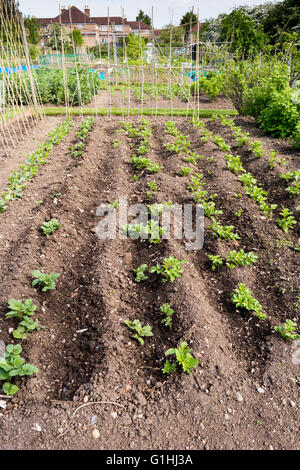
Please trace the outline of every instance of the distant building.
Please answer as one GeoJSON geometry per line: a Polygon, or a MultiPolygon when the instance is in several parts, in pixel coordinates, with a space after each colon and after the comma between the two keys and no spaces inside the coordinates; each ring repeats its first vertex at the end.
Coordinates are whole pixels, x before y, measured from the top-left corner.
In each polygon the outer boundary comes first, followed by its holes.
{"type": "Polygon", "coordinates": [[[37,21],[41,28],[40,34],[41,36],[41,43],[46,46],[48,41],[49,31],[49,27],[53,24],[57,23],[63,25],[68,33],[76,29],[80,30],[84,40],[84,45],[89,47],[107,43],[127,36],[132,33],[146,37],[151,35],[151,29],[147,24],[142,21],[129,21],[125,18],[119,17],[91,17],[89,8],[85,7],[84,12],[73,6],[68,9],[62,6],[59,15],[54,18],[37,18],[37,21]]]}

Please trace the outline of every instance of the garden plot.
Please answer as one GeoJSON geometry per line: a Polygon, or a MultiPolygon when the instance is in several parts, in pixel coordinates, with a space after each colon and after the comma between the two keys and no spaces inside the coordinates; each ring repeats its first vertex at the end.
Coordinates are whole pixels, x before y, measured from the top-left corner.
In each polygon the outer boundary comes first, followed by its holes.
{"type": "MultiPolygon", "coordinates": [[[[23,191],[22,198],[8,202],[6,211],[0,216],[1,302],[0,338],[6,343],[21,342],[25,359],[40,369],[38,375],[13,380],[21,389],[7,404],[0,422],[3,448],[9,448],[17,425],[21,436],[12,445],[16,448],[133,448],[177,448],[208,449],[257,448],[297,448],[299,411],[295,405],[299,392],[299,367],[293,359],[294,349],[273,329],[289,319],[299,324],[299,227],[291,223],[286,234],[278,222],[283,204],[297,220],[297,197],[293,197],[285,190],[289,183],[279,174],[296,171],[295,153],[280,151],[279,156],[286,161],[284,168],[277,161],[274,168],[269,167],[270,140],[260,137],[261,145],[265,152],[259,159],[250,149],[250,141],[238,148],[233,132],[237,130],[219,119],[202,123],[196,119],[192,122],[177,118],[171,123],[161,118],[148,122],[98,119],[94,121],[75,121],[74,126],[23,191]],[[118,211],[116,202],[120,195],[127,195],[130,203],[200,203],[205,207],[205,243],[202,251],[186,252],[184,241],[174,239],[149,241],[131,240],[99,240],[96,233],[98,205],[110,203],[118,211]],[[8,329],[18,327],[17,319],[4,319],[9,299],[30,299],[38,307],[36,316],[43,327],[20,342],[13,338],[8,329]],[[174,355],[165,356],[166,351],[179,347],[185,341],[197,362],[190,362],[189,374],[184,373],[179,363],[175,372],[166,375],[165,361],[175,364],[174,355]],[[56,280],[56,288],[47,292],[32,286],[34,270],[61,275],[56,280]],[[124,323],[128,320],[151,326],[152,336],[143,337],[144,347],[132,337],[133,332],[124,323]],[[263,200],[255,198],[239,178],[243,173],[251,173],[257,180],[255,185],[268,193],[263,200]],[[171,256],[183,263],[174,282],[158,269],[171,256]],[[248,290],[248,310],[235,304],[233,294],[242,282],[248,290]],[[39,228],[54,218],[60,223],[58,230],[46,237],[39,228]],[[92,440],[91,432],[94,426],[101,429],[99,441],[92,440]],[[34,430],[37,422],[43,432],[34,430]],[[148,131],[141,137],[141,129],[148,131]],[[76,412],[81,404],[87,405],[76,412]]],[[[279,147],[279,141],[272,140],[275,152],[279,147]]],[[[237,118],[235,126],[243,124],[237,118]]]]}

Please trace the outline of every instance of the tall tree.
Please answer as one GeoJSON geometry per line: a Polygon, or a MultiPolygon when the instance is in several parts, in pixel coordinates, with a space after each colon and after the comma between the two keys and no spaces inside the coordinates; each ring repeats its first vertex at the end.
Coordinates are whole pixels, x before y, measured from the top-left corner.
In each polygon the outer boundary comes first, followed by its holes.
{"type": "Polygon", "coordinates": [[[84,39],[82,35],[80,30],[76,28],[69,34],[69,35],[73,45],[73,42],[76,47],[80,47],[84,45],[84,39]]]}
{"type": "Polygon", "coordinates": [[[54,50],[62,51],[62,45],[64,46],[64,50],[65,52],[70,51],[71,47],[71,41],[70,37],[67,33],[65,28],[57,23],[53,23],[49,28],[49,33],[50,33],[48,41],[48,45],[54,50]]]}
{"type": "Polygon", "coordinates": [[[185,33],[188,33],[190,30],[191,25],[192,27],[196,25],[198,21],[198,16],[191,11],[189,11],[181,18],[180,25],[182,25],[184,27],[185,31],[185,33]]]}
{"type": "Polygon", "coordinates": [[[300,4],[299,0],[286,0],[274,5],[269,11],[267,16],[264,19],[263,24],[264,30],[269,37],[271,43],[275,44],[284,32],[292,33],[293,32],[300,32],[300,4]]]}
{"type": "Polygon", "coordinates": [[[147,25],[151,26],[151,20],[150,16],[146,14],[143,10],[140,10],[138,16],[136,17],[136,21],[144,21],[144,23],[149,24],[147,25]]]}
{"type": "Polygon", "coordinates": [[[25,26],[28,32],[27,39],[29,43],[35,45],[39,44],[40,38],[39,32],[40,28],[39,24],[37,23],[37,19],[34,17],[25,17],[24,22],[25,26]]]}
{"type": "Polygon", "coordinates": [[[262,26],[257,24],[246,11],[242,8],[231,11],[231,13],[223,18],[221,22],[221,31],[220,40],[223,42],[227,42],[229,51],[245,57],[256,53],[263,48],[266,42],[266,38],[262,26]]]}

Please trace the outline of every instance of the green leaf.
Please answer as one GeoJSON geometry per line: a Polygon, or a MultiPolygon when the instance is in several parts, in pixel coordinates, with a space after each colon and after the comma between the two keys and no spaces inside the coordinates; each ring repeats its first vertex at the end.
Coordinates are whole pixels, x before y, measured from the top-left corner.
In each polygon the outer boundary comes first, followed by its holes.
{"type": "Polygon", "coordinates": [[[14,385],[9,382],[5,382],[2,387],[3,390],[5,394],[9,396],[13,396],[18,392],[19,388],[15,385],[14,385]]]}

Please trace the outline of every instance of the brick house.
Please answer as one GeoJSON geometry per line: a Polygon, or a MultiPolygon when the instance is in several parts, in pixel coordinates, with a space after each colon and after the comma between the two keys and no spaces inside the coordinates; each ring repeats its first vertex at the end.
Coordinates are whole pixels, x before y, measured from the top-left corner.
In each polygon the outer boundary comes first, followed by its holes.
{"type": "Polygon", "coordinates": [[[80,30],[84,40],[84,46],[89,47],[107,43],[127,36],[132,33],[150,37],[150,27],[142,21],[129,21],[125,18],[119,17],[92,17],[90,14],[90,9],[86,6],[83,12],[73,5],[68,9],[62,7],[59,15],[53,18],[37,18],[37,21],[40,26],[41,44],[46,46],[49,32],[49,27],[53,24],[57,23],[63,25],[68,33],[76,29],[80,30]]]}

